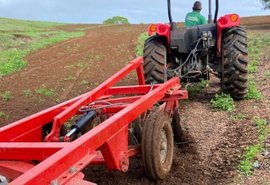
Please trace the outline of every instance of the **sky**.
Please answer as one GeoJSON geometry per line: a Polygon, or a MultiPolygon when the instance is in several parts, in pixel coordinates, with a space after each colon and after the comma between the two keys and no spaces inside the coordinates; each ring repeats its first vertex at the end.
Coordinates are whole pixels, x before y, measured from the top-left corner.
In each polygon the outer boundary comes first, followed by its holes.
{"type": "MultiPolygon", "coordinates": [[[[128,18],[130,23],[151,23],[168,22],[167,9],[166,0],[0,0],[0,17],[14,18],[32,20],[48,21],[70,23],[101,23],[108,18],[115,16],[122,16],[128,18]]],[[[260,0],[220,0],[220,11],[219,15],[223,15],[229,13],[237,13],[243,16],[270,15],[270,10],[263,10],[263,6],[260,0]]],[[[186,0],[171,0],[172,6],[172,17],[175,22],[183,21],[187,12],[191,11],[194,1],[186,0]]],[[[202,13],[206,18],[208,14],[208,0],[201,0],[203,7],[202,13]]],[[[213,8],[215,0],[212,0],[213,8]]]]}

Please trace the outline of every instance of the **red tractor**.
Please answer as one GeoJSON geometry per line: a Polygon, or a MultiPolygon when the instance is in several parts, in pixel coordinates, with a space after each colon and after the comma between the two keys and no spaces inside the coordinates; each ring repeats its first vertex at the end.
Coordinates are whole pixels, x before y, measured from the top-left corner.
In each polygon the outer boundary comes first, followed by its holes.
{"type": "Polygon", "coordinates": [[[248,67],[248,56],[246,31],[240,25],[240,17],[236,14],[228,14],[218,18],[219,1],[216,0],[216,7],[214,21],[212,21],[211,8],[211,0],[209,0],[209,17],[208,24],[204,25],[195,26],[188,28],[177,28],[177,25],[172,21],[171,10],[171,1],[167,0],[168,6],[168,12],[170,24],[153,24],[149,26],[148,31],[150,37],[146,40],[144,48],[144,67],[146,83],[162,83],[171,77],[178,76],[182,81],[191,82],[197,82],[209,79],[209,72],[217,75],[220,79],[222,92],[230,94],[235,100],[242,100],[245,96],[247,92],[248,74],[247,65],[248,67]]]}

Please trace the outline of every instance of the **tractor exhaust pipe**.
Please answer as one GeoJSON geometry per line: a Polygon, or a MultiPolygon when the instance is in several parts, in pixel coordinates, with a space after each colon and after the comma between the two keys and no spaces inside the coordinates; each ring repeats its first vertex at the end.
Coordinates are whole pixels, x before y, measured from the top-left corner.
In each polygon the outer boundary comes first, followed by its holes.
{"type": "Polygon", "coordinates": [[[169,0],[167,0],[168,14],[169,19],[170,23],[171,26],[173,22],[171,14],[171,1],[169,0]]]}
{"type": "Polygon", "coordinates": [[[209,0],[209,9],[208,22],[209,24],[213,22],[212,17],[212,2],[213,1],[209,0]]]}
{"type": "Polygon", "coordinates": [[[215,12],[214,23],[217,23],[217,19],[219,10],[219,0],[216,0],[216,8],[215,12]]]}

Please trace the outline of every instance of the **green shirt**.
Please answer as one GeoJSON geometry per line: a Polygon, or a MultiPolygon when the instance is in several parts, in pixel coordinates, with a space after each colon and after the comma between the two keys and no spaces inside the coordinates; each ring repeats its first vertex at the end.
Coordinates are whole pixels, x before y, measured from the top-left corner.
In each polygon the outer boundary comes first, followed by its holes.
{"type": "Polygon", "coordinates": [[[199,11],[195,11],[191,12],[186,15],[185,22],[185,27],[197,26],[198,25],[207,24],[207,22],[204,16],[201,15],[199,11]]]}

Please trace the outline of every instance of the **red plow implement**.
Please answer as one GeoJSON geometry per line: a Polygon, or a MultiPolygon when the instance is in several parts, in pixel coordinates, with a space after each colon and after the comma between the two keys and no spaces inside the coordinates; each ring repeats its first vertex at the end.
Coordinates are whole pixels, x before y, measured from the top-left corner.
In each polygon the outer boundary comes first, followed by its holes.
{"type": "Polygon", "coordinates": [[[146,172],[151,179],[156,180],[164,178],[171,166],[173,151],[173,138],[180,139],[180,128],[178,107],[180,99],[187,99],[187,90],[181,90],[179,78],[172,78],[162,84],[156,84],[146,85],[144,81],[144,74],[142,65],[143,59],[138,57],[110,78],[93,90],[82,95],[8,125],[0,129],[0,175],[4,176],[10,184],[15,185],[27,184],[31,185],[40,184],[93,184],[83,179],[84,175],[81,171],[87,166],[94,164],[104,165],[111,170],[127,171],[129,166],[129,158],[141,152],[146,172]],[[137,71],[138,85],[126,86],[114,86],[132,71],[137,71]],[[136,142],[130,142],[130,134],[137,136],[136,142]]]}

